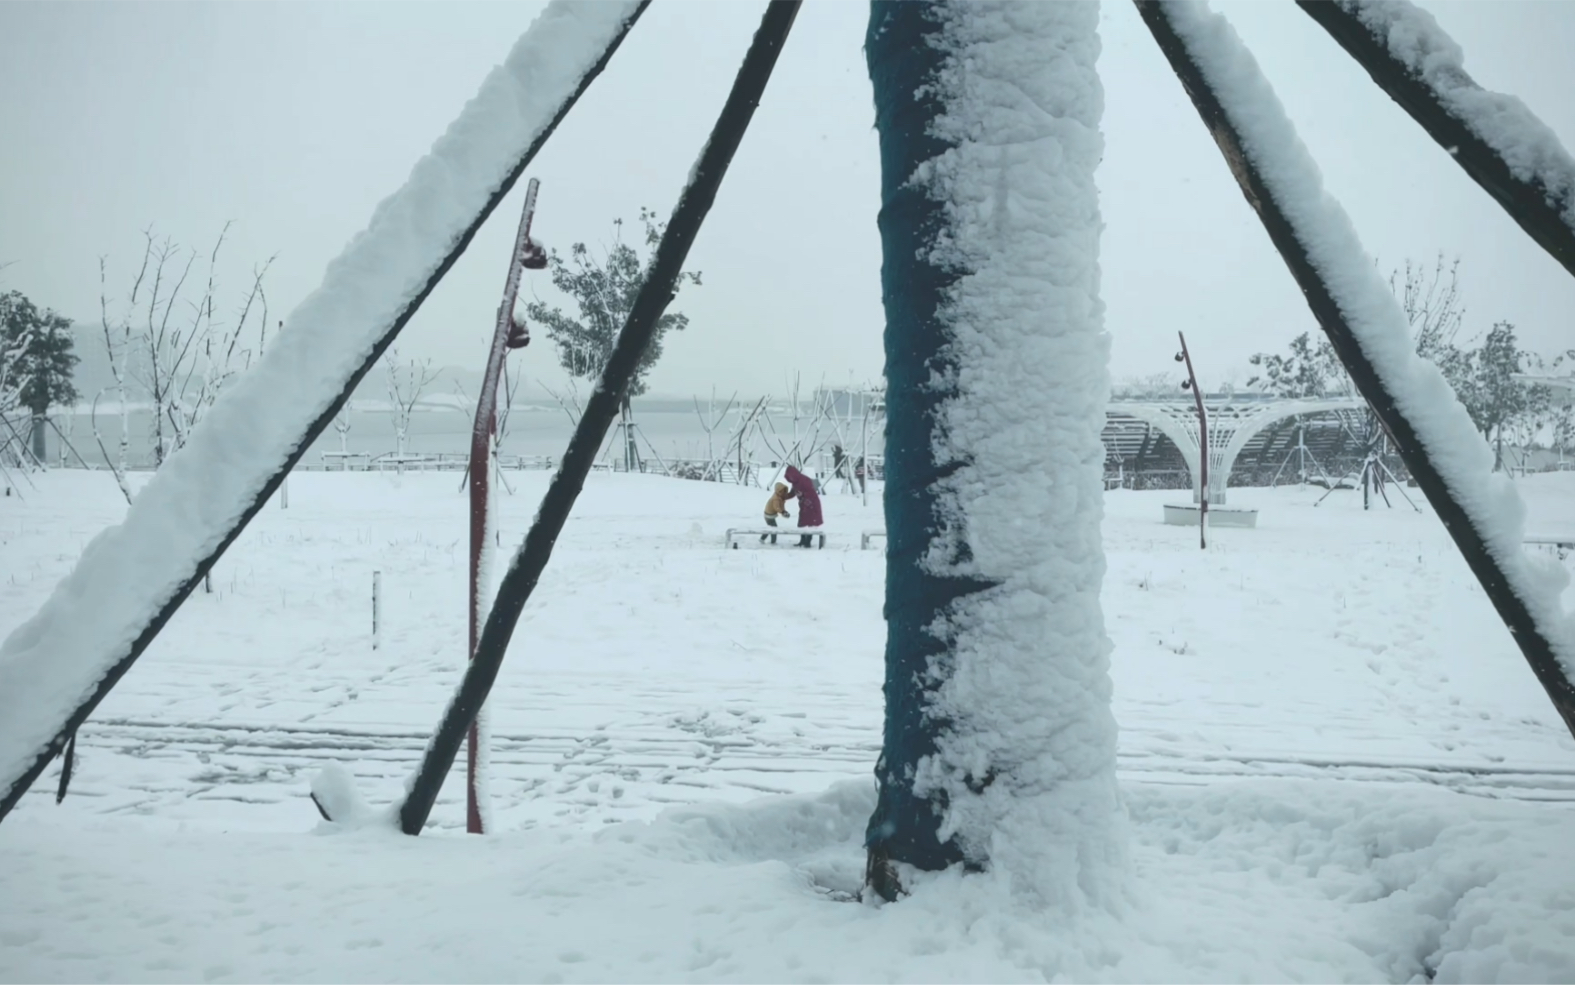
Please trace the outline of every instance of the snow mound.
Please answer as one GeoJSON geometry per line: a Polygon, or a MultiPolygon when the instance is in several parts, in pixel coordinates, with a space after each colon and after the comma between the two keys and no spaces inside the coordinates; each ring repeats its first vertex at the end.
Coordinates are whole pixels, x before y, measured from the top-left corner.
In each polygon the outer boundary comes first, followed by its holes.
{"type": "Polygon", "coordinates": [[[822,796],[763,799],[747,805],[678,808],[667,811],[649,825],[629,824],[603,832],[598,841],[634,845],[651,854],[688,863],[745,864],[778,860],[809,876],[816,885],[850,899],[862,892],[864,828],[875,805],[875,789],[869,781],[848,781],[834,785],[822,796]]]}
{"type": "Polygon", "coordinates": [[[490,837],[412,837],[335,827],[331,837],[138,830],[119,822],[71,832],[24,815],[0,831],[0,897],[29,903],[8,909],[0,928],[0,980],[290,980],[999,981],[1090,980],[1568,981],[1575,977],[1575,892],[1566,885],[1567,846],[1575,839],[1575,810],[1544,804],[1484,801],[1438,790],[1321,782],[1257,781],[1200,788],[1129,784],[1133,864],[1124,916],[1095,908],[1074,916],[1014,892],[1001,874],[936,873],[896,905],[860,904],[821,881],[823,873],[855,873],[862,864],[859,828],[875,802],[871,783],[843,782],[820,794],[666,812],[654,821],[618,825],[591,836],[549,828],[490,837]]]}
{"type": "Polygon", "coordinates": [[[1296,928],[1298,909],[1309,919],[1322,910],[1342,948],[1353,948],[1370,959],[1378,976],[1388,981],[1569,981],[1575,974],[1575,896],[1562,873],[1567,840],[1575,830],[1575,814],[1566,809],[1482,801],[1439,792],[1296,783],[1245,783],[1180,794],[1160,788],[1136,788],[1129,797],[1132,822],[1146,851],[1140,882],[1161,872],[1172,878],[1197,865],[1196,881],[1238,905],[1262,906],[1271,895],[1284,895],[1276,941],[1291,956],[1316,954],[1299,946],[1309,936],[1296,928]]]}

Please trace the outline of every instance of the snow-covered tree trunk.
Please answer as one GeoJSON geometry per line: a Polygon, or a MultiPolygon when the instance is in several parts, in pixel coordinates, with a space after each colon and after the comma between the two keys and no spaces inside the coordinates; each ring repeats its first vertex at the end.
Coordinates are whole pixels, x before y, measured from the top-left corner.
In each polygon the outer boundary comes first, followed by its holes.
{"type": "Polygon", "coordinates": [[[886,312],[887,709],[878,806],[867,831],[870,888],[890,900],[909,887],[916,872],[952,866],[999,871],[1017,891],[1073,908],[1111,899],[1123,857],[1106,637],[1101,610],[1102,427],[1109,386],[1097,257],[1101,222],[1093,173],[1102,153],[1097,6],[1092,4],[876,3],[866,41],[882,156],[883,295],[886,312]]]}

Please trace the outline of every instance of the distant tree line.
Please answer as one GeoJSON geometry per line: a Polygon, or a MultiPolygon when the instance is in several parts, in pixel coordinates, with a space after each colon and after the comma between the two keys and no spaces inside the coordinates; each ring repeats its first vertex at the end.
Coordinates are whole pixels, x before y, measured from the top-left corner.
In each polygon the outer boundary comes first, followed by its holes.
{"type": "MultiPolygon", "coordinates": [[[[1418,354],[1438,366],[1482,435],[1502,452],[1503,444],[1532,445],[1547,436],[1556,448],[1575,444],[1575,408],[1555,400],[1551,387],[1526,381],[1520,377],[1561,369],[1566,363],[1575,366],[1575,348],[1546,358],[1521,346],[1513,323],[1498,320],[1481,336],[1463,337],[1464,309],[1458,289],[1458,261],[1446,262],[1441,256],[1431,270],[1408,260],[1389,280],[1409,321],[1418,354]]],[[[1248,386],[1286,398],[1355,396],[1356,390],[1326,338],[1303,333],[1292,340],[1285,353],[1257,353],[1248,362],[1259,371],[1247,381],[1248,386]]]]}

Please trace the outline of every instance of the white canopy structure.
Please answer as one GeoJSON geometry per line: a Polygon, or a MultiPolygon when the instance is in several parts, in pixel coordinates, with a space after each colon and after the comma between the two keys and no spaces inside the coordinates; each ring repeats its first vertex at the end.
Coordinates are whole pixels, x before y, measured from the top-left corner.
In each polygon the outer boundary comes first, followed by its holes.
{"type": "MultiPolygon", "coordinates": [[[[1264,429],[1287,418],[1320,413],[1362,410],[1367,404],[1359,397],[1342,398],[1313,398],[1272,401],[1231,401],[1206,407],[1210,440],[1209,469],[1209,501],[1213,504],[1225,504],[1229,476],[1239,454],[1264,429]]],[[[1191,477],[1194,502],[1201,501],[1199,428],[1194,406],[1189,402],[1120,402],[1111,403],[1109,411],[1149,423],[1171,440],[1182,454],[1191,477]]]]}

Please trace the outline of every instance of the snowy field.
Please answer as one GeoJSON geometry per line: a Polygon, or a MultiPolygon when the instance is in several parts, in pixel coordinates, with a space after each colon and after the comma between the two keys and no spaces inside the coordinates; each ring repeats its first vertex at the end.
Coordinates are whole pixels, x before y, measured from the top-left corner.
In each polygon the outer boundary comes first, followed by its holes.
{"type": "MultiPolygon", "coordinates": [[[[762,491],[641,476],[593,475],[516,636],[492,702],[494,837],[465,838],[457,771],[424,838],[320,826],[306,787],[325,764],[343,765],[374,805],[397,795],[460,672],[464,653],[465,508],[457,474],[298,474],[289,481],[289,509],[270,504],[83,730],[71,796],[53,805],[53,769],[0,829],[0,979],[9,980],[1211,980],[1575,980],[1575,746],[1438,522],[1403,505],[1363,513],[1358,493],[1314,489],[1232,490],[1231,505],[1261,508],[1258,530],[1219,529],[1200,553],[1195,530],[1162,526],[1160,506],[1178,493],[1107,494],[1105,593],[1131,850],[1129,904],[1121,914],[1028,911],[997,878],[938,878],[895,907],[845,902],[859,886],[881,719],[883,560],[857,534],[881,526],[878,496],[827,495],[828,549],[721,548],[725,528],[758,524],[762,491]],[[372,572],[382,572],[382,645],[372,648],[372,572]]],[[[31,616],[92,535],[126,510],[107,475],[52,471],[0,504],[0,633],[31,616]]],[[[1575,535],[1575,473],[1525,479],[1529,534],[1575,535]]],[[[521,472],[499,508],[505,546],[521,538],[548,475],[521,472]]]]}

